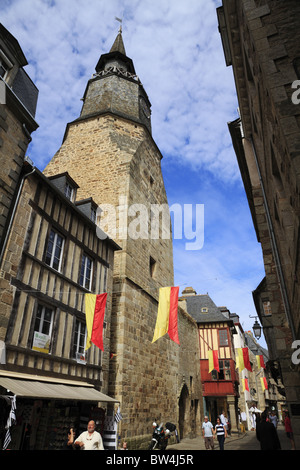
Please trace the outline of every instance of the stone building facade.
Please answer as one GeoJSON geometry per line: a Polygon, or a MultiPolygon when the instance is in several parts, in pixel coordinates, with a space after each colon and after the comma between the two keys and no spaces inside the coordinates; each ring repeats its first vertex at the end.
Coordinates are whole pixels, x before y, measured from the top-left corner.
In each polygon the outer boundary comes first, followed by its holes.
{"type": "Polygon", "coordinates": [[[14,195],[23,166],[23,162],[28,145],[31,140],[31,134],[37,129],[38,125],[35,120],[35,114],[38,94],[38,90],[27,74],[24,68],[28,63],[18,42],[2,24],[0,24],[0,256],[2,256],[5,243],[5,236],[2,234],[7,232],[7,225],[14,195]]]}
{"type": "Polygon", "coordinates": [[[77,195],[83,199],[91,196],[100,209],[98,213],[98,225],[119,244],[122,249],[115,254],[111,328],[111,352],[113,357],[110,366],[108,394],[120,400],[123,418],[120,424],[120,434],[137,449],[152,430],[152,420],[169,421],[178,424],[180,415],[182,434],[190,434],[200,428],[200,413],[201,393],[198,362],[186,360],[198,354],[198,346],[195,324],[186,312],[179,311],[179,329],[181,333],[181,347],[174,343],[166,336],[152,343],[157,313],[159,288],[173,285],[173,255],[171,227],[168,205],[161,168],[162,156],[151,134],[151,105],[131,59],[126,55],[121,30],[109,53],[100,57],[94,76],[89,80],[84,94],[82,110],[79,118],[68,124],[62,145],[45,169],[44,174],[49,177],[66,172],[79,184],[77,195]],[[159,210],[163,212],[163,222],[158,221],[159,210]],[[188,423],[192,414],[194,424],[188,423]]]}
{"type": "Polygon", "coordinates": [[[300,106],[294,98],[295,87],[299,78],[300,43],[299,38],[299,23],[300,3],[295,0],[280,1],[256,0],[223,0],[223,6],[218,9],[219,26],[227,66],[232,65],[239,103],[240,119],[230,123],[229,127],[242,176],[258,240],[261,244],[266,277],[253,294],[257,312],[263,327],[271,359],[281,374],[286,392],[287,405],[299,447],[300,423],[300,383],[299,364],[292,363],[293,345],[300,337],[299,294],[299,269],[299,182],[300,134],[299,130],[300,106]]]}

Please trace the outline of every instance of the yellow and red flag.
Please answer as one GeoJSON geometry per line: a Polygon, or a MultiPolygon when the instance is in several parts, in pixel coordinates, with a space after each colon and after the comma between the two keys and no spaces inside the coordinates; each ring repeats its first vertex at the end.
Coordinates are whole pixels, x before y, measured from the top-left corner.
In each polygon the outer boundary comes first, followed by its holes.
{"type": "Polygon", "coordinates": [[[244,378],[243,380],[242,378],[243,386],[243,392],[247,390],[248,392],[249,390],[248,378],[244,378]]]}
{"type": "Polygon", "coordinates": [[[262,388],[263,392],[264,390],[268,390],[268,386],[266,377],[261,378],[263,377],[260,378],[262,388]]]}
{"type": "Polygon", "coordinates": [[[158,310],[156,324],[153,338],[152,343],[161,337],[168,333],[170,339],[180,345],[178,334],[178,299],[179,287],[165,287],[159,289],[159,297],[158,310]]]}
{"type": "Polygon", "coordinates": [[[218,354],[218,350],[209,350],[208,353],[209,368],[209,372],[210,372],[215,369],[216,370],[219,372],[220,372],[219,365],[218,354]]]}
{"type": "Polygon", "coordinates": [[[265,370],[265,364],[264,362],[263,355],[256,355],[256,357],[258,368],[264,368],[265,370]]]}
{"type": "Polygon", "coordinates": [[[245,348],[237,348],[236,367],[237,368],[239,368],[240,372],[245,369],[245,368],[251,372],[252,372],[252,369],[249,358],[249,351],[247,347],[245,348]]]}
{"type": "Polygon", "coordinates": [[[104,351],[103,342],[103,326],[105,311],[107,297],[107,293],[98,295],[90,294],[85,294],[85,311],[86,315],[87,335],[86,345],[85,350],[89,349],[92,343],[103,351],[104,351]]]}

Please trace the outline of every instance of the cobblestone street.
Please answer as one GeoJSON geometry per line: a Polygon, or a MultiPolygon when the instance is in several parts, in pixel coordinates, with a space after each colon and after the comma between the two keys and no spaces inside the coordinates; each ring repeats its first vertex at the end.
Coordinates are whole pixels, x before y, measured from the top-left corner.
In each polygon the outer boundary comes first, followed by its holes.
{"type": "MultiPolygon", "coordinates": [[[[256,433],[253,431],[248,431],[244,434],[240,434],[239,436],[234,434],[226,439],[225,444],[225,450],[260,450],[260,446],[259,442],[256,437],[256,433]]],[[[178,444],[168,446],[168,450],[205,450],[204,441],[202,437],[198,437],[193,439],[184,439],[178,444]]],[[[277,430],[279,438],[281,445],[281,450],[290,450],[291,446],[284,429],[282,425],[280,425],[277,430]]],[[[215,439],[215,450],[219,450],[219,447],[217,439],[215,439]]]]}

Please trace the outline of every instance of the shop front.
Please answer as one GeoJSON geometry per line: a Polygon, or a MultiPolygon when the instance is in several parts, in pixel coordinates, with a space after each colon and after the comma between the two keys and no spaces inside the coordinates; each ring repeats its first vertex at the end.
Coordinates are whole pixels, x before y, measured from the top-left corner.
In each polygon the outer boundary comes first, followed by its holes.
{"type": "Polygon", "coordinates": [[[72,381],[55,382],[53,378],[38,377],[34,380],[21,374],[17,376],[0,376],[0,392],[2,408],[1,419],[1,432],[0,439],[1,449],[22,450],[63,450],[67,448],[66,444],[70,428],[75,429],[75,436],[86,430],[88,421],[92,419],[96,422],[96,429],[102,436],[105,448],[115,448],[116,439],[107,439],[107,434],[112,435],[111,429],[114,413],[114,406],[118,401],[102,393],[89,384],[72,381]],[[11,426],[6,426],[8,421],[11,426]]]}

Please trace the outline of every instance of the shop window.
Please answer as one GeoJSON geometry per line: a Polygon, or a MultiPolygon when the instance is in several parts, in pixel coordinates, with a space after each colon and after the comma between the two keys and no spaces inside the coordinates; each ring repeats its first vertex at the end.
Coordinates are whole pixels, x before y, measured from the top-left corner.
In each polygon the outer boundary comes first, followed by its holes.
{"type": "Polygon", "coordinates": [[[51,230],[48,241],[46,256],[45,262],[51,267],[60,272],[64,242],[64,241],[63,237],[53,230],[51,230]]]}
{"type": "Polygon", "coordinates": [[[89,290],[91,290],[92,279],[93,263],[93,262],[91,258],[84,254],[82,258],[81,268],[80,275],[79,284],[83,287],[89,290]]]}

